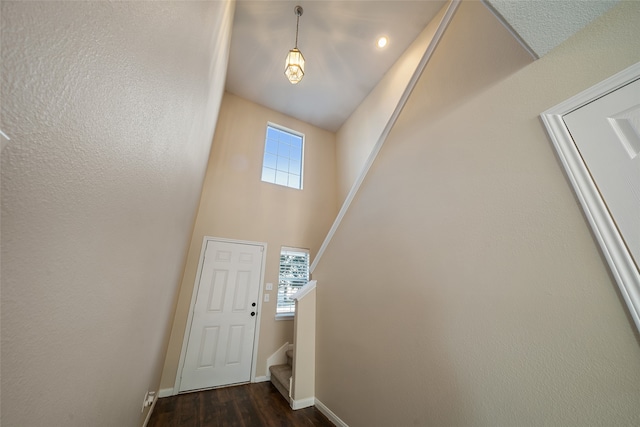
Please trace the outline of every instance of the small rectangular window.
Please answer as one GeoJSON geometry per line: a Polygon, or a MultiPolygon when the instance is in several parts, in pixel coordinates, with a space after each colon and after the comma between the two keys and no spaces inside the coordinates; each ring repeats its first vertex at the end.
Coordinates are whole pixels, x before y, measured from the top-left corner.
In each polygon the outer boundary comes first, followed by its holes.
{"type": "Polygon", "coordinates": [[[282,247],[281,252],[277,303],[276,314],[295,313],[295,304],[293,297],[297,291],[309,281],[309,251],[305,249],[292,248],[282,247]]]}
{"type": "Polygon", "coordinates": [[[304,140],[304,135],[272,124],[268,124],[266,134],[262,173],[262,181],[272,183],[297,189],[302,189],[303,156],[304,140]]]}

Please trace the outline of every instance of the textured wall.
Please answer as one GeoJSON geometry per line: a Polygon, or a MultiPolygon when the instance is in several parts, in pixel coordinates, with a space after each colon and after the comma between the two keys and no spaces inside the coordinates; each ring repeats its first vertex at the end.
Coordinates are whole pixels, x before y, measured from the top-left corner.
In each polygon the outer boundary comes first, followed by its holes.
{"type": "Polygon", "coordinates": [[[540,121],[539,113],[640,60],[640,2],[624,2],[533,64],[526,54],[480,3],[463,3],[314,273],[317,286],[316,396],[350,426],[533,426],[640,425],[640,347],[637,334],[540,121]]]}
{"type": "Polygon", "coordinates": [[[617,4],[620,0],[564,0],[560,1],[548,0],[486,0],[509,24],[512,29],[519,35],[524,42],[538,57],[542,57],[596,18],[617,4]]]}
{"type": "MultiPolygon", "coordinates": [[[[174,386],[203,237],[210,236],[268,243],[265,280],[277,286],[280,250],[281,246],[308,248],[314,257],[337,213],[335,150],[335,138],[334,134],[246,100],[230,93],[225,93],[215,134],[209,164],[188,256],[162,379],[162,388],[170,388],[174,386]],[[305,134],[304,161],[304,182],[302,191],[267,183],[260,181],[267,121],[278,124],[305,134]]],[[[292,342],[293,320],[275,321],[276,289],[270,292],[270,302],[262,304],[260,335],[257,364],[257,376],[265,375],[266,359],[287,341],[292,342]]]]}
{"type": "Polygon", "coordinates": [[[8,426],[141,426],[141,404],[146,391],[158,389],[173,309],[200,193],[224,83],[233,2],[144,2],[2,2],[2,128],[12,139],[2,152],[2,236],[2,350],[1,354],[2,424],[8,426]]]}

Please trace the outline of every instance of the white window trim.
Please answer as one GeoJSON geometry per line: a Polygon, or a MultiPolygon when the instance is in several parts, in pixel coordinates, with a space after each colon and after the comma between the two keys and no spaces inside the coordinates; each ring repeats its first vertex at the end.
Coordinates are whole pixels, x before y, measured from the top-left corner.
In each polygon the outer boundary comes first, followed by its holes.
{"type": "Polygon", "coordinates": [[[305,155],[306,138],[304,133],[297,131],[275,123],[268,121],[265,130],[265,134],[263,152],[263,160],[262,165],[260,169],[260,181],[268,184],[277,185],[278,187],[282,187],[289,188],[293,190],[304,190],[304,177],[305,155]],[[302,141],[301,159],[300,182],[300,188],[291,187],[265,181],[262,180],[262,174],[264,167],[264,154],[266,150],[267,136],[266,138],[269,126],[279,130],[301,137],[302,141]]]}
{"type": "Polygon", "coordinates": [[[277,313],[275,317],[275,320],[280,321],[294,320],[295,316],[295,312],[292,312],[288,313],[277,313]]]}
{"type": "MultiPolygon", "coordinates": [[[[278,313],[278,301],[280,294],[280,262],[278,268],[278,283],[276,297],[276,320],[293,320],[295,313],[295,301],[293,304],[293,311],[289,312],[278,313]]],[[[310,279],[310,253],[309,249],[284,246],[282,246],[280,250],[280,255],[284,252],[290,252],[307,253],[307,281],[311,280],[310,279]]],[[[302,285],[299,289],[303,288],[306,285],[302,285]]]]}

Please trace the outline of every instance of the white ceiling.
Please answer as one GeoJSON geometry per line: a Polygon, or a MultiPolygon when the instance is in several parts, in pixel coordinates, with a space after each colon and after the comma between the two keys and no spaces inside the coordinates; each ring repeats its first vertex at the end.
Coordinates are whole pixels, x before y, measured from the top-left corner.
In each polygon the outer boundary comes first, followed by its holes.
{"type": "Polygon", "coordinates": [[[446,1],[372,1],[368,0],[334,1],[317,0],[279,1],[253,1],[237,0],[236,6],[226,87],[229,92],[330,131],[336,131],[361,102],[404,51],[444,5],[446,1]],[[294,8],[298,3],[304,10],[300,23],[298,47],[306,59],[305,76],[299,84],[291,85],[284,75],[284,63],[288,51],[294,47],[296,22],[294,8]],[[376,46],[377,37],[384,34],[391,40],[383,51],[376,46]]]}
{"type": "MultiPolygon", "coordinates": [[[[237,0],[232,35],[226,90],[244,98],[330,131],[337,131],[344,122],[410,44],[447,2],[440,0],[301,0],[293,1],[255,0],[237,0]],[[300,21],[298,47],[305,57],[306,63],[304,80],[296,85],[291,85],[284,75],[284,61],[289,50],[294,47],[296,18],[293,8],[299,4],[305,9],[300,21]],[[382,50],[376,47],[375,42],[380,35],[387,35],[390,40],[388,47],[382,50]]],[[[540,56],[546,53],[615,4],[616,0],[486,0],[491,4],[494,11],[529,49],[540,56]]]]}

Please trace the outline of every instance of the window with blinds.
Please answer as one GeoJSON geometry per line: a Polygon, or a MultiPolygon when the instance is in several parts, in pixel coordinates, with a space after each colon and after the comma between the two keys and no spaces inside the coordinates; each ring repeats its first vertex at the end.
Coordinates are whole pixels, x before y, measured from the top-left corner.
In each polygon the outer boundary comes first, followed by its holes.
{"type": "Polygon", "coordinates": [[[282,247],[281,251],[280,262],[278,292],[276,314],[295,313],[295,303],[292,298],[297,291],[309,281],[309,254],[308,250],[302,249],[282,247]]]}

